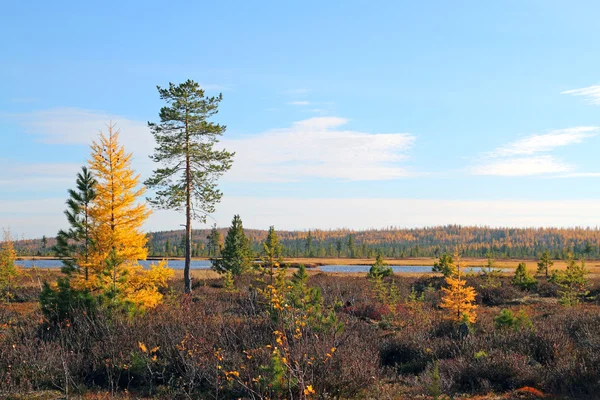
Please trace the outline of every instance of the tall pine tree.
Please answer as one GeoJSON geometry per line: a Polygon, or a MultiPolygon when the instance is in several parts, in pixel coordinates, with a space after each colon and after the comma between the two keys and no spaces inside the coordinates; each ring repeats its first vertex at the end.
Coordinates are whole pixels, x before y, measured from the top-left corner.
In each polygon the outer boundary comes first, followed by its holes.
{"type": "Polygon", "coordinates": [[[198,83],[190,80],[178,85],[169,84],[169,88],[158,87],[160,98],[166,102],[167,106],[161,108],[159,115],[161,123],[148,123],[158,146],[150,159],[162,164],[146,182],[147,187],[156,189],[156,195],[150,202],[158,208],[173,209],[184,212],[186,216],[186,235],[184,281],[185,292],[190,294],[192,287],[190,271],[192,235],[192,218],[204,223],[208,214],[215,212],[215,206],[223,195],[217,187],[217,180],[225,172],[230,169],[234,153],[213,149],[219,138],[227,127],[207,121],[217,113],[219,104],[222,100],[222,95],[207,98],[198,83]]]}

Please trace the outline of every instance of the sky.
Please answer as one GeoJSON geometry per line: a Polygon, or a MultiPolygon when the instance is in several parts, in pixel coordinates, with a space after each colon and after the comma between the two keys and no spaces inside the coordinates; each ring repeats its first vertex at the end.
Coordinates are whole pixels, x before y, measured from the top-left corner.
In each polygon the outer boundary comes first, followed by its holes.
{"type": "MultiPolygon", "coordinates": [[[[246,228],[309,229],[409,227],[451,224],[502,226],[600,226],[600,47],[598,23],[599,1],[508,0],[504,1],[301,1],[139,2],[110,1],[6,2],[0,15],[0,138],[0,224],[22,239],[53,235],[67,224],[63,212],[68,189],[74,187],[76,173],[89,159],[89,145],[112,119],[127,151],[133,153],[133,166],[144,181],[157,166],[148,157],[155,145],[146,123],[157,120],[161,102],[156,87],[194,79],[211,95],[223,94],[219,112],[213,120],[228,126],[219,145],[236,153],[232,169],[219,180],[224,197],[206,225],[228,226],[234,214],[240,214],[246,228]]],[[[156,210],[144,228],[150,231],[179,229],[184,220],[181,214],[156,210]]]]}

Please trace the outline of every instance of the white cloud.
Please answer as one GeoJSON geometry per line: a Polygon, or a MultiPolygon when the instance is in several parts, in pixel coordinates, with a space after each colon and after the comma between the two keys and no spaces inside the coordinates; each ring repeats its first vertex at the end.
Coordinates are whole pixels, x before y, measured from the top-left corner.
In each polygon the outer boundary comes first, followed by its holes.
{"type": "Polygon", "coordinates": [[[596,136],[599,128],[594,126],[582,126],[578,127],[557,130],[553,130],[544,134],[537,134],[529,136],[511,143],[494,151],[492,154],[496,156],[530,155],[539,152],[545,152],[550,151],[558,147],[581,143],[584,139],[596,136]]]}
{"type": "Polygon", "coordinates": [[[25,163],[13,161],[5,159],[0,159],[0,191],[5,192],[41,192],[59,187],[68,187],[73,183],[76,174],[80,167],[77,163],[25,163]]]}
{"type": "Polygon", "coordinates": [[[561,92],[561,94],[565,94],[577,96],[583,96],[591,104],[600,105],[600,85],[593,85],[588,87],[576,89],[569,90],[561,92]]]}
{"type": "Polygon", "coordinates": [[[291,101],[287,103],[291,105],[303,106],[311,104],[309,101],[304,101],[304,100],[302,101],[291,101]]]}
{"type": "Polygon", "coordinates": [[[537,153],[548,153],[565,146],[582,143],[585,139],[596,136],[600,128],[593,126],[580,126],[566,129],[553,130],[543,134],[536,134],[517,140],[479,157],[477,164],[469,168],[470,173],[476,175],[511,176],[528,176],[548,174],[570,173],[575,170],[575,166],[566,163],[552,155],[541,155],[537,153]]]}
{"type": "Polygon", "coordinates": [[[406,160],[406,152],[412,147],[416,136],[405,133],[374,134],[341,129],[341,126],[347,123],[347,119],[336,117],[318,117],[296,122],[289,128],[276,129],[242,139],[221,141],[223,147],[236,152],[232,169],[223,178],[228,181],[261,182],[276,182],[304,180],[308,178],[323,178],[347,180],[379,180],[392,179],[415,175],[400,163],[406,160]]]}
{"type": "Polygon", "coordinates": [[[49,144],[68,145],[90,145],[92,141],[97,139],[100,131],[107,133],[107,125],[112,121],[116,129],[120,131],[119,140],[125,147],[127,151],[134,151],[134,162],[136,169],[140,168],[147,170],[151,163],[147,156],[152,153],[155,143],[146,122],[138,121],[121,116],[100,111],[72,108],[56,108],[26,113],[8,115],[23,124],[26,133],[32,135],[40,142],[49,144]]]}
{"type": "Polygon", "coordinates": [[[534,157],[529,157],[511,158],[494,161],[475,166],[471,168],[471,173],[476,175],[511,176],[527,176],[544,174],[569,172],[573,170],[573,166],[557,160],[551,156],[538,156],[534,157]]]}
{"type": "Polygon", "coordinates": [[[153,147],[152,138],[146,123],[129,119],[124,117],[100,111],[89,110],[74,108],[56,108],[20,114],[13,114],[12,117],[17,119],[25,127],[26,133],[36,136],[42,143],[56,144],[89,145],[92,139],[96,139],[100,131],[106,132],[108,123],[112,121],[121,132],[120,140],[126,145],[142,146],[145,150],[153,147]]]}

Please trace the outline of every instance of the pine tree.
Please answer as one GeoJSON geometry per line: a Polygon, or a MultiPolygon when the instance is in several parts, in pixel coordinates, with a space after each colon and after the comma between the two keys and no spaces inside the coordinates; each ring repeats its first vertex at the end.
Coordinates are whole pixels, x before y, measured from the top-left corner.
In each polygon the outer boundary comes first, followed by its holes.
{"type": "Polygon", "coordinates": [[[376,261],[371,267],[368,274],[368,278],[372,278],[381,277],[381,278],[386,277],[393,275],[393,271],[384,260],[382,254],[378,253],[376,257],[376,261]]]}
{"type": "Polygon", "coordinates": [[[526,263],[522,262],[523,263],[519,263],[517,269],[515,270],[515,274],[512,280],[512,284],[521,288],[525,290],[529,290],[536,286],[538,282],[534,277],[529,274],[526,267],[526,263]]]}
{"type": "Polygon", "coordinates": [[[190,293],[192,289],[190,269],[191,259],[192,227],[192,218],[204,223],[208,214],[215,212],[215,206],[223,195],[217,187],[217,179],[230,168],[234,153],[213,149],[219,138],[224,132],[226,127],[207,120],[217,113],[219,104],[222,100],[222,95],[215,97],[205,97],[205,93],[196,82],[190,80],[178,85],[170,83],[168,89],[157,87],[161,99],[167,102],[167,106],[160,108],[160,123],[148,123],[157,144],[152,160],[164,166],[155,170],[153,176],[146,181],[146,185],[157,190],[156,195],[151,201],[154,206],[165,209],[173,209],[185,212],[186,218],[186,235],[184,281],[185,292],[190,293]]]}
{"type": "Polygon", "coordinates": [[[267,237],[263,245],[263,267],[264,271],[270,278],[270,284],[273,284],[273,277],[275,273],[274,270],[279,267],[283,260],[282,255],[282,248],[279,242],[279,239],[273,225],[271,226],[268,233],[267,237]]]}
{"type": "Polygon", "coordinates": [[[91,223],[90,210],[92,203],[96,196],[95,186],[96,182],[92,175],[86,167],[82,167],[81,172],[77,174],[76,186],[76,190],[69,189],[69,198],[66,203],[68,209],[64,212],[70,226],[69,230],[59,230],[56,238],[57,242],[53,249],[57,257],[61,259],[63,263],[63,272],[70,273],[77,271],[83,274],[86,281],[89,279],[89,269],[91,265],[90,257],[92,250],[91,223]]]}
{"type": "Polygon", "coordinates": [[[553,262],[550,258],[548,250],[545,250],[539,260],[537,272],[540,273],[544,273],[546,277],[547,279],[549,275],[549,268],[553,266],[553,262]]]}
{"type": "Polygon", "coordinates": [[[439,258],[437,262],[434,263],[432,271],[437,272],[441,272],[445,278],[454,274],[456,269],[452,256],[444,252],[439,258]]]}
{"type": "Polygon", "coordinates": [[[240,275],[249,269],[252,263],[251,258],[251,251],[249,245],[249,241],[244,233],[241,219],[239,215],[235,215],[232,221],[232,224],[228,231],[220,258],[214,260],[213,265],[213,269],[221,274],[230,271],[234,275],[240,275]]]}
{"type": "Polygon", "coordinates": [[[446,277],[446,287],[442,287],[442,300],[440,307],[449,311],[449,318],[458,323],[466,320],[471,323],[475,323],[476,315],[474,311],[477,306],[474,304],[476,292],[473,287],[467,286],[462,274],[460,258],[457,252],[455,252],[453,258],[455,260],[456,272],[451,276],[446,277]]]}
{"type": "Polygon", "coordinates": [[[311,232],[309,229],[305,244],[306,253],[305,254],[306,257],[312,257],[314,256],[313,251],[313,246],[312,248],[313,242],[313,237],[311,232]]]}
{"type": "Polygon", "coordinates": [[[218,252],[220,248],[223,239],[221,233],[217,229],[216,224],[214,224],[211,229],[211,231],[207,238],[208,243],[209,255],[216,258],[218,256],[218,252]]]}
{"type": "Polygon", "coordinates": [[[343,243],[341,239],[337,239],[336,242],[337,257],[339,258],[341,257],[341,253],[343,248],[343,243]]]}
{"type": "Polygon", "coordinates": [[[351,258],[355,258],[356,256],[356,252],[354,239],[353,235],[349,235],[348,238],[348,245],[349,257],[351,258]]]}
{"type": "Polygon", "coordinates": [[[587,285],[588,282],[585,276],[587,272],[583,259],[579,264],[575,259],[570,259],[565,270],[563,271],[554,271],[551,280],[559,286],[559,294],[561,297],[559,301],[562,305],[569,306],[574,306],[579,304],[582,298],[588,294],[587,285]]]}

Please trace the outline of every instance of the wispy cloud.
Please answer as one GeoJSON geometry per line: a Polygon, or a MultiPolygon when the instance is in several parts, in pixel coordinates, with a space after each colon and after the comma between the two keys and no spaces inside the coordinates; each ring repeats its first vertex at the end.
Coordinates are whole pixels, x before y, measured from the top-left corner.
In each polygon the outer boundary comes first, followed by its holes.
{"type": "Polygon", "coordinates": [[[508,156],[529,155],[540,152],[546,152],[554,150],[556,148],[581,143],[584,139],[596,136],[599,128],[594,126],[581,126],[566,129],[554,130],[544,134],[537,134],[529,136],[511,143],[494,151],[492,154],[496,156],[504,157],[508,156]]]}
{"type": "Polygon", "coordinates": [[[292,101],[288,102],[289,105],[304,106],[311,104],[309,101],[301,100],[297,100],[299,101],[292,101]]]}
{"type": "Polygon", "coordinates": [[[528,176],[553,173],[562,173],[574,170],[574,166],[565,163],[550,156],[537,156],[535,157],[524,157],[503,159],[474,166],[471,169],[471,173],[475,175],[510,176],[528,176]]]}
{"type": "Polygon", "coordinates": [[[316,117],[293,123],[291,127],[273,130],[239,140],[223,140],[222,145],[237,152],[232,170],[225,175],[224,179],[232,181],[252,181],[269,182],[298,181],[313,178],[321,178],[347,180],[384,180],[416,175],[403,164],[407,157],[406,152],[412,147],[416,139],[414,135],[406,133],[370,133],[346,130],[341,127],[349,121],[338,117],[316,117]]]}
{"type": "Polygon", "coordinates": [[[584,97],[588,103],[596,105],[600,105],[600,85],[592,85],[592,86],[576,89],[569,90],[561,92],[561,94],[565,94],[584,97]]]}
{"type": "Polygon", "coordinates": [[[42,192],[46,190],[51,190],[60,187],[68,187],[68,185],[73,183],[75,176],[81,165],[73,163],[24,163],[12,160],[4,159],[0,159],[0,192],[8,193],[9,192],[42,192]]]}
{"type": "MultiPolygon", "coordinates": [[[[235,140],[222,139],[221,146],[237,152],[232,169],[223,177],[227,180],[251,182],[296,181],[318,178],[345,180],[378,180],[393,179],[416,175],[406,166],[407,152],[414,144],[415,136],[407,133],[371,133],[342,129],[349,120],[337,117],[316,117],[293,123],[290,127],[272,130],[235,140]]],[[[58,108],[13,115],[26,129],[27,133],[44,143],[66,145],[88,145],[97,137],[99,130],[106,130],[106,124],[112,120],[121,131],[120,140],[128,151],[134,151],[133,166],[145,180],[156,167],[147,156],[153,152],[155,144],[146,123],[99,111],[70,108],[58,108]]],[[[62,172],[54,177],[71,181],[77,168],[56,168],[47,165],[47,168],[62,172]]]]}
{"type": "MultiPolygon", "coordinates": [[[[87,146],[98,137],[100,131],[107,132],[107,125],[111,120],[120,132],[120,142],[125,146],[126,150],[133,153],[132,163],[135,170],[142,174],[142,179],[148,177],[155,166],[148,156],[153,151],[155,143],[146,123],[99,111],[73,108],[57,108],[26,113],[3,115],[19,122],[25,129],[26,134],[32,135],[37,141],[51,145],[62,145],[87,146]]],[[[40,163],[32,162],[25,164],[9,160],[0,160],[0,189],[13,192],[30,191],[34,188],[41,190],[51,187],[57,190],[61,187],[64,191],[72,186],[76,174],[87,158],[87,150],[83,155],[82,164],[52,163],[40,163]]]]}
{"type": "Polygon", "coordinates": [[[517,140],[479,157],[476,164],[470,168],[470,172],[475,175],[516,176],[527,176],[549,174],[568,173],[575,171],[575,166],[564,162],[553,155],[539,155],[539,153],[548,153],[565,146],[582,143],[585,139],[596,136],[600,128],[592,126],[581,126],[565,129],[553,130],[543,134],[536,134],[517,140]]]}

